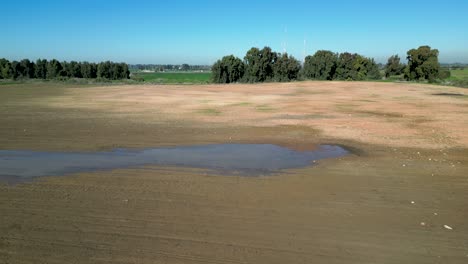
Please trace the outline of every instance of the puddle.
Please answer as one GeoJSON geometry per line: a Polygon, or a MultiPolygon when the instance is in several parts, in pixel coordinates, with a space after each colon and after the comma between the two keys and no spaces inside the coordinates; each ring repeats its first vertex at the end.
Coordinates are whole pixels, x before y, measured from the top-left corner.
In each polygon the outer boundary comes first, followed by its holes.
{"type": "Polygon", "coordinates": [[[310,166],[314,160],[318,160],[343,156],[350,152],[340,146],[328,145],[319,145],[314,151],[297,151],[271,144],[209,144],[211,145],[188,146],[164,148],[157,148],[137,150],[131,149],[118,149],[106,152],[53,152],[19,151],[0,150],[0,180],[11,183],[31,180],[36,177],[45,176],[58,176],[81,172],[86,172],[152,165],[180,166],[211,169],[219,172],[252,176],[260,175],[277,172],[286,169],[310,166]]]}
{"type": "Polygon", "coordinates": [[[461,97],[465,96],[464,94],[456,93],[436,93],[431,95],[440,96],[450,96],[461,97]]]}

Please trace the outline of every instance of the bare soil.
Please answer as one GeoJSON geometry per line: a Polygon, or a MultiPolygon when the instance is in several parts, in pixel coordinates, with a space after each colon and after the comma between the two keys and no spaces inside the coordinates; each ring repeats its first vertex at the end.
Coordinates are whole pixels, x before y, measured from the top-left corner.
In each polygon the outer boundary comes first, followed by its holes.
{"type": "Polygon", "coordinates": [[[468,94],[465,89],[416,84],[356,82],[298,82],[246,85],[116,86],[102,87],[23,87],[15,85],[0,87],[0,149],[18,149],[76,151],[95,151],[120,147],[134,148],[214,143],[273,143],[296,149],[311,149],[316,144],[340,144],[352,149],[354,154],[343,158],[324,161],[307,168],[291,170],[270,177],[244,177],[212,175],[200,169],[155,166],[71,175],[66,177],[45,177],[35,182],[16,185],[0,184],[0,263],[468,263],[468,94]],[[463,96],[437,96],[441,93],[459,94],[463,96]]]}

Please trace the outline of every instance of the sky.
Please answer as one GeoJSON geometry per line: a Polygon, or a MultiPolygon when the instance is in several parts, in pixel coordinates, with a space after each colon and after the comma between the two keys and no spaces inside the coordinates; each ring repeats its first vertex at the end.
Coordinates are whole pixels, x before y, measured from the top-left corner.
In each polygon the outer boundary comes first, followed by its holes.
{"type": "Polygon", "coordinates": [[[232,54],[242,58],[250,48],[268,46],[279,52],[287,52],[299,59],[323,49],[338,52],[352,52],[375,58],[377,62],[385,62],[390,55],[397,54],[405,61],[407,50],[424,45],[439,49],[439,61],[445,63],[463,62],[468,63],[468,0],[422,1],[401,0],[383,1],[299,1],[295,0],[271,1],[238,0],[234,1],[215,0],[179,1],[162,1],[84,0],[79,1],[23,0],[19,1],[3,1],[1,5],[2,29],[0,36],[0,56],[12,60],[27,58],[35,60],[39,58],[96,62],[106,60],[136,64],[211,64],[223,56],[232,54]]]}

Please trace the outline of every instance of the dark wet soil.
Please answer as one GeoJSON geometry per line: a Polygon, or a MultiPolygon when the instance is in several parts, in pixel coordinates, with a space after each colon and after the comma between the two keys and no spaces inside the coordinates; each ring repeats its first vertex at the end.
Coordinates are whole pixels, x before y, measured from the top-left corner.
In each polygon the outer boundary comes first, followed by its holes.
{"type": "Polygon", "coordinates": [[[432,95],[441,96],[455,96],[459,97],[457,96],[461,97],[465,96],[464,94],[456,93],[436,93],[432,95]]]}

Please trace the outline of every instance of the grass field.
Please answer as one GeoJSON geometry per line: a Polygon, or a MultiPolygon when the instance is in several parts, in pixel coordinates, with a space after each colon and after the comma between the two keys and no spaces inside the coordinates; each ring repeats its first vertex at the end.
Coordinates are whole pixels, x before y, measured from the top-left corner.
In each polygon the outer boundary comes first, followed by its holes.
{"type": "Polygon", "coordinates": [[[182,73],[177,72],[171,73],[173,72],[156,72],[154,73],[133,73],[135,78],[142,78],[146,82],[152,83],[169,84],[205,84],[211,82],[211,72],[180,72],[182,73]]]}
{"type": "Polygon", "coordinates": [[[467,79],[468,81],[468,66],[467,68],[461,69],[454,69],[450,71],[451,73],[451,77],[459,79],[467,79]]]}
{"type": "Polygon", "coordinates": [[[451,76],[451,77],[446,80],[443,80],[446,82],[443,84],[446,84],[454,86],[468,88],[468,68],[464,68],[466,69],[454,69],[450,70],[451,76]]]}

